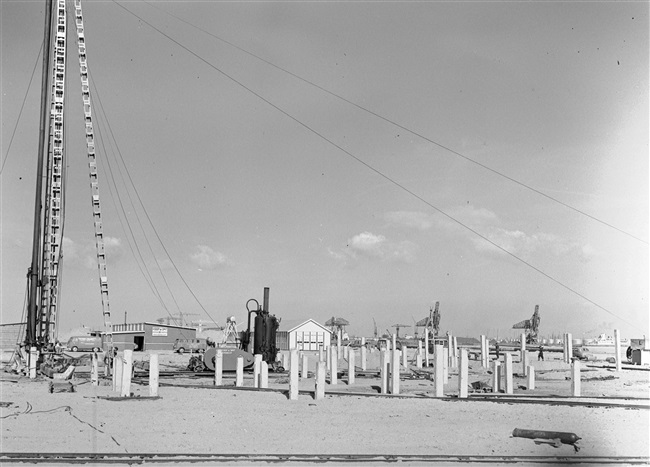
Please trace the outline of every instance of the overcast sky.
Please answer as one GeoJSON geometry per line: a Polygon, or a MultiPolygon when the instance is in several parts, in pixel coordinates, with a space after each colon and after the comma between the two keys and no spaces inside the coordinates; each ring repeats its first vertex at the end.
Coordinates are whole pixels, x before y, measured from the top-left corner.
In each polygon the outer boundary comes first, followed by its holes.
{"type": "MultiPolygon", "coordinates": [[[[515,336],[511,324],[530,317],[539,304],[542,335],[570,332],[580,337],[621,329],[627,338],[648,334],[648,114],[648,2],[138,2],[85,1],[83,7],[97,131],[111,306],[114,322],[150,321],[183,311],[191,319],[214,319],[223,325],[228,315],[245,324],[245,303],[270,287],[270,311],[285,320],[347,318],[351,334],[373,335],[373,317],[381,333],[395,324],[410,324],[428,315],[429,307],[440,300],[441,328],[459,335],[515,336]],[[533,188],[570,206],[564,206],[526,187],[533,188]],[[493,169],[488,170],[444,148],[493,169]]],[[[31,248],[37,146],[40,63],[18,120],[42,38],[44,2],[1,1],[2,40],[1,322],[21,320],[31,248]]],[[[70,48],[67,117],[68,181],[60,328],[102,325],[76,49],[70,48]]]]}

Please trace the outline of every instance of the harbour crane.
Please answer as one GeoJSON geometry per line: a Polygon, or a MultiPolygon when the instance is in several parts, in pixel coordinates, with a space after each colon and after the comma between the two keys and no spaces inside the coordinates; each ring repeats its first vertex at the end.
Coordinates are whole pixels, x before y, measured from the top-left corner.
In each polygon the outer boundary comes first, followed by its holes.
{"type": "Polygon", "coordinates": [[[512,327],[514,329],[525,329],[526,337],[526,344],[536,344],[538,341],[538,334],[540,321],[539,312],[539,305],[536,305],[534,313],[530,319],[527,319],[514,324],[512,327]]]}

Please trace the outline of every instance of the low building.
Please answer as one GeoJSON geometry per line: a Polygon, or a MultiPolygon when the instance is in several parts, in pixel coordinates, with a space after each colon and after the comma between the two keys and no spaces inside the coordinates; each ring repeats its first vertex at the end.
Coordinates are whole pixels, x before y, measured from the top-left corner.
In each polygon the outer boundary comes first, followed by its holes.
{"type": "Polygon", "coordinates": [[[145,322],[143,323],[135,323],[117,324],[113,325],[113,346],[121,350],[126,349],[140,351],[145,350],[173,350],[174,342],[178,339],[196,339],[196,329],[192,327],[145,322]]]}
{"type": "Polygon", "coordinates": [[[309,319],[291,328],[287,331],[288,335],[289,349],[295,349],[303,351],[318,350],[321,346],[326,350],[330,345],[332,333],[331,330],[311,319],[309,319]]]}

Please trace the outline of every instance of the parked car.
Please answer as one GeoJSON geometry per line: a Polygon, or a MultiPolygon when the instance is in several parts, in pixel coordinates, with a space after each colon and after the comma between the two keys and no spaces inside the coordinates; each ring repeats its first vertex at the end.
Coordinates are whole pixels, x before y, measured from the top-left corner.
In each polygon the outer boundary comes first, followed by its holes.
{"type": "Polygon", "coordinates": [[[97,352],[102,349],[102,338],[99,336],[73,336],[67,341],[66,348],[74,352],[81,351],[92,351],[97,352]]]}
{"type": "Polygon", "coordinates": [[[172,349],[182,355],[186,351],[191,353],[194,352],[204,353],[207,347],[207,343],[206,339],[176,339],[172,349]]]}
{"type": "Polygon", "coordinates": [[[588,361],[588,356],[584,353],[582,349],[578,348],[573,348],[573,358],[575,359],[588,361]]]}

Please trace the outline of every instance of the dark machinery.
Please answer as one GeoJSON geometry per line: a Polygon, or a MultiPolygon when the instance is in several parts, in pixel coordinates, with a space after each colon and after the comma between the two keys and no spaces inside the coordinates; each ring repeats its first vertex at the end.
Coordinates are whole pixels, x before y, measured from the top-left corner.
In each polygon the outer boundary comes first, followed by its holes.
{"type": "Polygon", "coordinates": [[[261,354],[263,361],[267,363],[271,371],[284,371],[283,367],[276,360],[278,350],[276,346],[276,334],[279,327],[279,320],[268,312],[269,294],[269,288],[265,287],[263,307],[254,299],[247,300],[246,306],[248,313],[247,330],[243,332],[238,347],[236,344],[230,345],[224,344],[217,346],[211,346],[206,350],[202,360],[198,357],[192,357],[188,366],[191,371],[201,371],[207,369],[215,372],[215,359],[217,350],[221,350],[223,355],[223,371],[235,371],[238,357],[242,356],[245,368],[251,367],[254,363],[254,354],[261,354]],[[255,312],[255,328],[253,345],[251,350],[251,316],[255,312]],[[258,309],[252,309],[248,306],[252,303],[256,304],[258,309]]]}
{"type": "Polygon", "coordinates": [[[276,336],[280,321],[273,315],[269,314],[269,288],[265,286],[264,291],[263,307],[257,300],[251,299],[247,301],[246,306],[248,313],[248,317],[247,330],[244,332],[241,340],[240,349],[246,351],[250,351],[251,329],[251,314],[255,313],[255,327],[252,353],[262,355],[263,361],[267,363],[272,371],[285,371],[276,360],[278,350],[276,344],[276,336]],[[253,304],[257,305],[257,309],[249,307],[253,304]]]}

